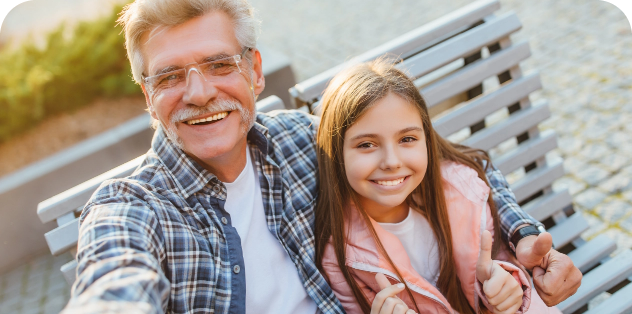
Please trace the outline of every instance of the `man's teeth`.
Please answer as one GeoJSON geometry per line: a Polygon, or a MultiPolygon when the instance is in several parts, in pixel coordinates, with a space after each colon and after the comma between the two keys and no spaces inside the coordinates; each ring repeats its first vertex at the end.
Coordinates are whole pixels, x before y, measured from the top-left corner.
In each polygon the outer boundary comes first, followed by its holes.
{"type": "Polygon", "coordinates": [[[193,120],[186,121],[187,124],[192,125],[199,123],[206,122],[208,122],[218,120],[225,118],[228,114],[228,112],[222,112],[209,117],[208,118],[193,120]]]}
{"type": "Polygon", "coordinates": [[[399,184],[404,181],[405,178],[400,178],[400,179],[389,181],[374,181],[377,183],[381,185],[388,186],[393,186],[399,184]]]}

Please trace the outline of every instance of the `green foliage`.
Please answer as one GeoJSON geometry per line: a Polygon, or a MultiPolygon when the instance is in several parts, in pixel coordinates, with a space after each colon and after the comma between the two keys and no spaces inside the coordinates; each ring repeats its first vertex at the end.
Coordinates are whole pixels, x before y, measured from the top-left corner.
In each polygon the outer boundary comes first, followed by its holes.
{"type": "Polygon", "coordinates": [[[93,21],[79,23],[72,31],[72,36],[65,36],[67,29],[63,24],[48,34],[45,47],[39,48],[30,40],[13,49],[6,47],[0,50],[0,143],[5,140],[35,125],[44,119],[57,113],[71,111],[88,104],[97,97],[117,97],[140,93],[140,87],[133,82],[130,67],[124,47],[124,37],[119,26],[115,26],[119,8],[115,8],[109,16],[93,21]]]}

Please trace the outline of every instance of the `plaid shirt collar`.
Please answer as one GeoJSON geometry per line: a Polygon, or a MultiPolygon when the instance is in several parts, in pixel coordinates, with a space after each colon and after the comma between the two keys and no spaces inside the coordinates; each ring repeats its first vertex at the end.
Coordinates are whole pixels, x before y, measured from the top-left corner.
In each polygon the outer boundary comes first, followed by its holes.
{"type": "MultiPolygon", "coordinates": [[[[209,184],[213,187],[210,192],[213,197],[226,201],[226,189],[216,176],[207,170],[189,156],[174,144],[166,135],[161,126],[156,131],[151,144],[152,148],[166,168],[175,179],[179,194],[186,198],[197,192],[209,184]]],[[[267,156],[269,132],[267,128],[256,122],[248,133],[247,140],[267,156]]]]}

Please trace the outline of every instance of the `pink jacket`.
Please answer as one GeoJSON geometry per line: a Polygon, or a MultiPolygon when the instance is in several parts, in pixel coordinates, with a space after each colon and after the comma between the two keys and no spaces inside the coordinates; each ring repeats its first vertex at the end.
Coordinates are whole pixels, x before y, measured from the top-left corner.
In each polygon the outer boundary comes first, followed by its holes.
{"type": "MultiPolygon", "coordinates": [[[[487,200],[490,190],[488,186],[479,178],[474,170],[466,166],[450,162],[444,162],[441,169],[452,234],[454,253],[454,263],[466,297],[473,308],[478,310],[478,298],[482,298],[484,304],[491,310],[482,291],[482,286],[476,278],[476,265],[479,253],[481,235],[484,227],[493,234],[493,223],[487,200]]],[[[371,303],[380,290],[375,278],[376,273],[384,273],[392,283],[399,282],[394,270],[379,252],[367,226],[357,211],[352,206],[350,222],[347,226],[350,230],[346,253],[346,265],[371,303]]],[[[454,313],[444,296],[414,270],[408,257],[399,239],[371,219],[371,223],[384,247],[413,293],[414,301],[423,313],[454,313]]],[[[323,267],[329,279],[332,289],[348,313],[362,313],[338,266],[332,243],[326,247],[323,262],[323,267]]],[[[561,313],[554,308],[549,309],[531,288],[529,281],[523,272],[513,264],[503,261],[495,261],[507,270],[523,285],[524,294],[523,303],[518,313],[553,313],[561,313]]],[[[397,296],[408,304],[409,308],[415,308],[407,293],[403,292],[397,296]]]]}

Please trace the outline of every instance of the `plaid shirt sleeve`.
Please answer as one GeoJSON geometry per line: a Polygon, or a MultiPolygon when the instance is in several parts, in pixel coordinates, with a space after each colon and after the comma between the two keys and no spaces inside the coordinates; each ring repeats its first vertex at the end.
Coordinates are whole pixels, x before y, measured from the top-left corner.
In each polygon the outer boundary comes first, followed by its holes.
{"type": "Polygon", "coordinates": [[[500,221],[500,225],[502,230],[502,239],[509,244],[509,240],[518,227],[525,224],[534,226],[543,225],[527,213],[518,205],[514,195],[510,188],[508,183],[502,173],[491,163],[486,169],[486,173],[492,192],[492,196],[497,209],[500,221]]]}
{"type": "Polygon", "coordinates": [[[106,181],[85,207],[80,219],[80,225],[77,256],[78,265],[77,278],[71,292],[72,297],[63,313],[164,313],[169,300],[170,284],[161,269],[159,260],[165,256],[163,241],[158,221],[154,213],[137,193],[129,193],[132,188],[123,181],[106,181]]]}

